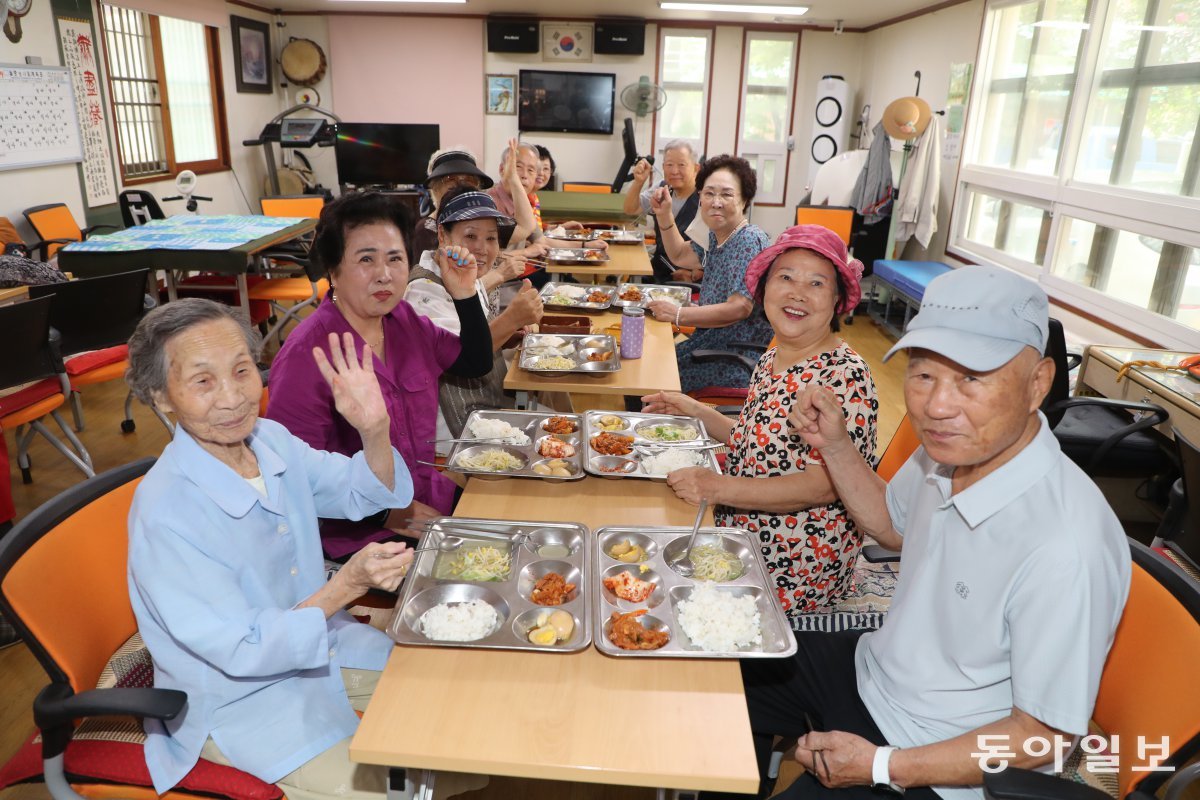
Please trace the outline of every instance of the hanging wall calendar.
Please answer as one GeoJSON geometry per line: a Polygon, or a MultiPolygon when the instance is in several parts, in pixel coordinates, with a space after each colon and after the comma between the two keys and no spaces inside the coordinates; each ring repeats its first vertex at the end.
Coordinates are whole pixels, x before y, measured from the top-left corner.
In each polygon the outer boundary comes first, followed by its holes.
{"type": "Polygon", "coordinates": [[[69,73],[65,68],[0,64],[0,169],[20,168],[67,162],[78,162],[84,157],[69,73]]]}

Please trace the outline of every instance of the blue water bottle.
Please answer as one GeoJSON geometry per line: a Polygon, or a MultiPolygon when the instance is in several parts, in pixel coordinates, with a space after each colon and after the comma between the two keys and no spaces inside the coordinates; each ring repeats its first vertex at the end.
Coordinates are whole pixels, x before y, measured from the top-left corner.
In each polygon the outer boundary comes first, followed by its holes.
{"type": "Polygon", "coordinates": [[[621,320],[621,331],[620,354],[622,359],[636,359],[642,357],[644,337],[645,311],[642,307],[628,306],[624,308],[621,320]]]}

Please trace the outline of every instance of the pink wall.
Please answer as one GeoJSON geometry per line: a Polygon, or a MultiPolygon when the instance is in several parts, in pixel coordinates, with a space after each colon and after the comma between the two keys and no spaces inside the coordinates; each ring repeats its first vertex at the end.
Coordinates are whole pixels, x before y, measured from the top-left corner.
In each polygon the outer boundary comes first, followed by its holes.
{"type": "Polygon", "coordinates": [[[334,104],[332,110],[346,122],[439,123],[442,147],[461,145],[482,156],[484,143],[484,35],[482,19],[331,15],[327,18],[334,104]]]}

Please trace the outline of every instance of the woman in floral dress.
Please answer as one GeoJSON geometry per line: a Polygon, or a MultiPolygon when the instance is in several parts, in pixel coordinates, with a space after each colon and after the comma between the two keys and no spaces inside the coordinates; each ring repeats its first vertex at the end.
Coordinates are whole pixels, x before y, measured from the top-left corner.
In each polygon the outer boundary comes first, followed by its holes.
{"type": "Polygon", "coordinates": [[[690,415],[702,419],[711,435],[726,440],[730,450],[721,475],[699,466],[678,470],[668,475],[668,483],[679,497],[697,505],[703,498],[714,504],[716,525],[741,528],[758,535],[762,555],[788,617],[830,610],[847,592],[861,545],[861,535],[839,501],[819,453],[809,447],[790,429],[787,417],[801,388],[814,381],[832,390],[842,403],[848,431],[865,458],[874,464],[878,402],[870,371],[864,360],[838,336],[838,315],[854,308],[860,297],[861,262],[851,259],[838,236],[822,226],[804,225],[790,228],[750,263],[746,275],[747,288],[757,304],[762,306],[774,330],[778,345],[764,353],[751,377],[747,400],[736,423],[702,403],[679,393],[663,392],[643,398],[648,411],[690,415]]]}

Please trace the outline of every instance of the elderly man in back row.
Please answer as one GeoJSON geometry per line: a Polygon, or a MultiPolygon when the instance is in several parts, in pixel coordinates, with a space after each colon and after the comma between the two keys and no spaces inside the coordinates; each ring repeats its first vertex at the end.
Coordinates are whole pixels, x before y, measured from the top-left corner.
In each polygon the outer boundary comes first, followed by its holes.
{"type": "MultiPolygon", "coordinates": [[[[654,194],[663,187],[669,192],[673,222],[686,242],[691,242],[694,237],[687,232],[698,216],[699,202],[696,180],[700,166],[692,145],[687,140],[677,139],[667,143],[663,152],[662,170],[664,179],[661,183],[648,185],[653,174],[653,168],[646,159],[639,160],[632,169],[632,179],[623,201],[623,211],[627,214],[645,214],[654,222],[657,244],[651,260],[655,281],[699,281],[703,271],[680,268],[672,262],[666,252],[663,234],[656,216],[652,213],[651,200],[654,194]]],[[[701,246],[707,246],[707,233],[699,237],[701,246]]]]}
{"type": "Polygon", "coordinates": [[[838,495],[859,527],[903,556],[901,574],[888,616],[880,629],[871,633],[797,634],[799,649],[793,660],[743,662],[743,676],[761,769],[769,755],[771,734],[800,736],[796,756],[806,771],[783,798],[877,799],[876,790],[908,791],[909,800],[977,800],[981,795],[983,753],[1001,751],[1008,762],[1026,768],[1049,767],[1076,736],[1086,735],[1103,666],[1127,597],[1131,574],[1129,549],[1120,525],[1097,487],[1062,453],[1039,407],[1051,384],[1055,365],[1043,355],[1048,332],[1048,299],[1036,284],[1003,269],[969,266],[932,280],[906,334],[884,358],[906,350],[905,403],[922,445],[888,484],[874,473],[847,436],[843,412],[830,390],[810,385],[798,398],[789,421],[823,458],[838,495]]]}

